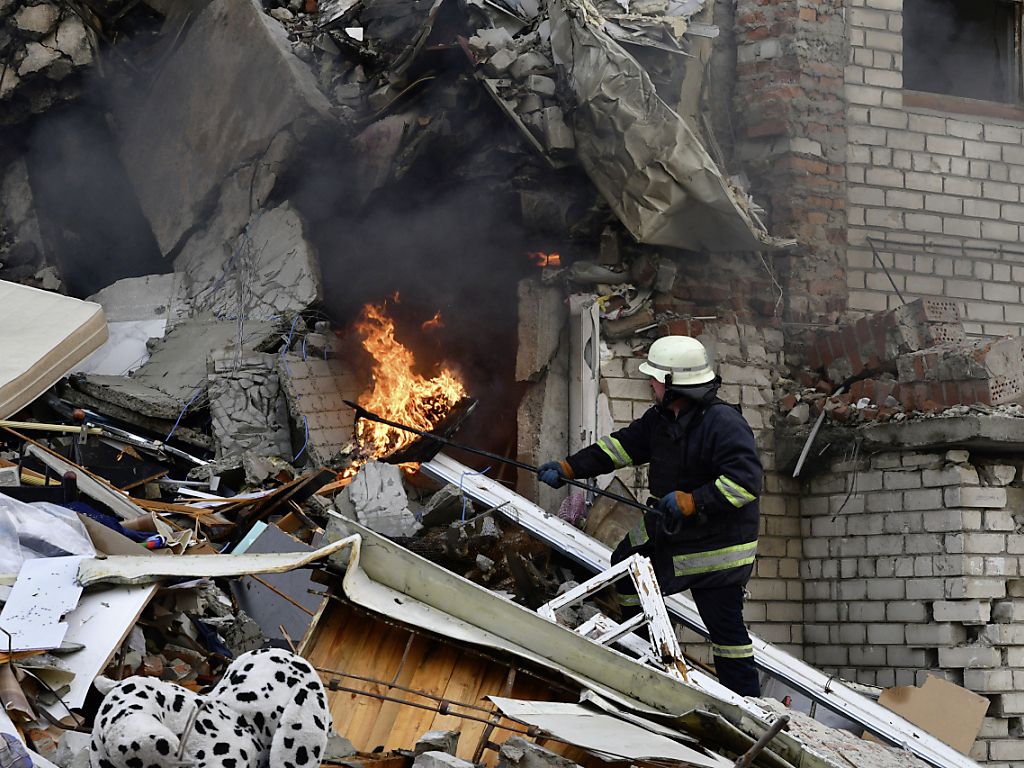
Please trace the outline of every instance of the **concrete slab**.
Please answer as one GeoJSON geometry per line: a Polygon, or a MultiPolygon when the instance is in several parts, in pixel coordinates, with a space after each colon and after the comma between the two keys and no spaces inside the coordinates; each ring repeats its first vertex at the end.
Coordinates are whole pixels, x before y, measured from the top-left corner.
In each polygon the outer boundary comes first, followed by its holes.
{"type": "Polygon", "coordinates": [[[212,351],[235,347],[240,341],[242,348],[250,349],[278,333],[279,327],[272,323],[249,322],[241,325],[236,322],[199,317],[183,322],[152,344],[150,359],[130,377],[86,375],[76,380],[74,387],[93,397],[151,417],[175,420],[191,399],[206,388],[207,360],[212,351]]]}
{"type": "MultiPolygon", "coordinates": [[[[1024,450],[1024,418],[976,415],[969,416],[937,417],[908,422],[880,424],[875,424],[858,429],[855,434],[863,440],[863,449],[907,449],[921,451],[944,447],[953,447],[984,451],[988,450],[1003,453],[1009,451],[1024,450]]],[[[837,434],[832,436],[838,439],[840,435],[845,435],[845,444],[849,443],[850,431],[835,430],[837,434]]],[[[831,438],[826,434],[818,439],[819,445],[831,438]]]]}
{"type": "Polygon", "coordinates": [[[123,129],[122,158],[162,252],[168,255],[200,221],[217,194],[222,181],[237,170],[259,159],[282,131],[301,135],[313,127],[333,124],[327,100],[318,89],[311,69],[293,54],[284,28],[265,14],[258,0],[214,0],[194,18],[180,45],[163,67],[142,102],[132,105],[132,114],[119,114],[123,129]]]}
{"type": "Polygon", "coordinates": [[[291,205],[286,202],[269,211],[257,211],[250,219],[243,233],[239,235],[228,258],[219,264],[216,259],[217,250],[210,251],[207,259],[189,276],[193,278],[190,292],[196,308],[219,317],[242,317],[261,320],[290,317],[305,310],[322,299],[323,290],[318,259],[314,247],[306,240],[304,223],[291,205]]]}
{"type": "Polygon", "coordinates": [[[174,325],[188,316],[189,310],[185,286],[186,276],[181,273],[167,273],[121,279],[97,292],[88,299],[102,305],[108,322],[163,320],[169,325],[174,325]]]}

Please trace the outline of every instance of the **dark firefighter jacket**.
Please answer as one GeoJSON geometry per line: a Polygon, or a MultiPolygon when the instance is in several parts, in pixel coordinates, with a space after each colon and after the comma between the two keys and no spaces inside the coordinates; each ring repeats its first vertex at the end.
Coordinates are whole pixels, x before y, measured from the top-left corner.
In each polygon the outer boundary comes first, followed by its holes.
{"type": "Polygon", "coordinates": [[[693,494],[697,513],[687,518],[649,511],[612,555],[615,562],[637,552],[651,557],[663,593],[670,594],[696,586],[708,587],[744,584],[750,576],[755,558],[759,519],[758,497],[762,486],[762,468],[751,429],[736,407],[717,399],[675,416],[670,410],[655,405],[633,423],[566,458],[577,478],[593,477],[626,466],[649,463],[649,489],[658,499],[675,490],[693,494]]]}

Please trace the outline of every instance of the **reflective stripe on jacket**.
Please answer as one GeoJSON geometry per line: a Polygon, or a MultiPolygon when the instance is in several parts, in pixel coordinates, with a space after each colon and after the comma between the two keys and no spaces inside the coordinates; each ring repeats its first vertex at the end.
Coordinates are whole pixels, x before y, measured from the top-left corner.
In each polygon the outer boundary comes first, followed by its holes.
{"type": "Polygon", "coordinates": [[[667,594],[697,585],[708,586],[744,583],[749,578],[755,558],[759,519],[758,497],[762,488],[763,472],[751,428],[736,408],[717,399],[678,416],[656,405],[634,422],[567,458],[577,478],[592,477],[621,467],[649,463],[650,492],[658,499],[672,491],[683,491],[693,495],[697,513],[690,518],[666,519],[663,514],[647,513],[615,551],[613,562],[639,551],[651,557],[663,591],[667,594]]]}

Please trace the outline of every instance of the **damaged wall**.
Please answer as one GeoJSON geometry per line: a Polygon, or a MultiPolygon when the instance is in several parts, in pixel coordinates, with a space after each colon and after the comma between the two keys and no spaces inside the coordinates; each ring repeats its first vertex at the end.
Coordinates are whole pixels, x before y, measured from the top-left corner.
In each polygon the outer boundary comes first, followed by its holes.
{"type": "Polygon", "coordinates": [[[754,197],[765,200],[768,227],[777,235],[797,238],[799,246],[774,258],[785,292],[785,319],[794,324],[789,331],[798,331],[806,324],[831,324],[846,308],[845,257],[846,229],[846,103],[843,88],[843,71],[847,57],[845,3],[840,0],[775,2],[738,0],[735,15],[736,79],[734,107],[738,136],[737,154],[751,178],[754,197]]]}
{"type": "Polygon", "coordinates": [[[865,239],[874,237],[897,288],[905,297],[944,296],[960,302],[968,334],[1019,335],[1024,331],[1024,308],[1019,287],[1024,277],[1020,240],[1024,233],[1022,120],[1024,113],[1006,106],[1000,116],[992,111],[1003,105],[903,91],[903,2],[867,0],[862,7],[850,8],[851,59],[846,71],[846,96],[849,102],[849,267],[850,309],[872,311],[901,304],[884,272],[879,267],[865,239]],[[927,95],[927,106],[916,106],[927,95]]]}
{"type": "Polygon", "coordinates": [[[987,697],[991,704],[971,757],[994,764],[1015,765],[1024,759],[1024,576],[1021,565],[1024,554],[1024,484],[1019,456],[980,455],[963,450],[907,451],[833,460],[826,472],[810,482],[801,501],[803,549],[805,660],[844,678],[879,686],[920,684],[931,672],[987,697]]]}

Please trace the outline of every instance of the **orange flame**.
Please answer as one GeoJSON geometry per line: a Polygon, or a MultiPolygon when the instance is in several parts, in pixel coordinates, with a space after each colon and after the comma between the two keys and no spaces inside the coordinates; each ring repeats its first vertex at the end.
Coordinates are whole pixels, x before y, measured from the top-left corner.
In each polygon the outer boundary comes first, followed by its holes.
{"type": "Polygon", "coordinates": [[[538,267],[557,267],[561,265],[560,253],[529,252],[527,255],[538,267]]]}
{"type": "Polygon", "coordinates": [[[421,330],[426,332],[438,329],[444,327],[444,323],[441,316],[441,312],[437,311],[433,317],[421,324],[421,330]]]}
{"type": "MultiPolygon", "coordinates": [[[[373,360],[372,385],[359,399],[359,404],[369,411],[390,420],[427,431],[435,427],[467,393],[460,380],[447,368],[430,379],[414,372],[415,359],[411,351],[396,339],[394,321],[386,314],[384,305],[367,304],[363,309],[362,316],[355,326],[362,339],[362,344],[373,360]]],[[[386,456],[416,440],[415,434],[364,419],[358,422],[356,436],[363,450],[372,458],[386,456]]]]}

